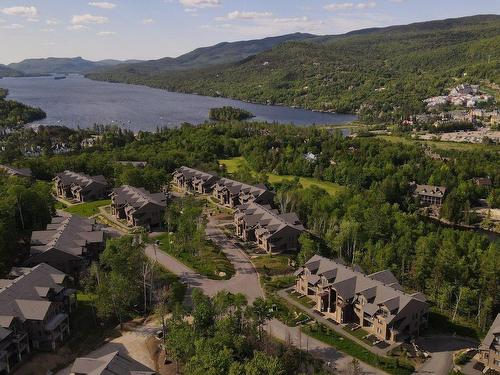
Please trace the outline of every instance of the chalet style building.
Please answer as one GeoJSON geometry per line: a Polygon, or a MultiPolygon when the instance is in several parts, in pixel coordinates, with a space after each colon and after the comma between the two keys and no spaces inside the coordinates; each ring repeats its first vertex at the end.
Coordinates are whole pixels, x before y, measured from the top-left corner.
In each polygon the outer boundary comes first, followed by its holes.
{"type": "Polygon", "coordinates": [[[108,185],[104,176],[100,175],[94,176],[90,176],[83,173],[78,173],[67,170],[58,174],[54,178],[57,196],[74,201],[81,202],[85,202],[107,198],[108,192],[108,185]]]}
{"type": "Polygon", "coordinates": [[[151,375],[155,375],[155,372],[151,369],[135,360],[117,351],[95,358],[77,358],[73,364],[70,371],[70,375],[151,375]]]}
{"type": "Polygon", "coordinates": [[[499,373],[500,373],[500,312],[494,321],[487,334],[479,347],[478,359],[485,367],[482,373],[486,373],[487,368],[492,369],[499,373]]]}
{"type": "Polygon", "coordinates": [[[71,333],[68,318],[75,303],[73,295],[76,291],[67,288],[65,274],[46,264],[40,264],[33,268],[13,268],[9,279],[0,279],[0,373],[9,373],[15,365],[23,361],[32,349],[53,350],[71,333]]]}
{"type": "Polygon", "coordinates": [[[424,185],[412,184],[413,195],[419,199],[420,204],[425,206],[432,205],[442,205],[444,198],[446,194],[446,187],[428,185],[424,185]]]}
{"type": "Polygon", "coordinates": [[[202,194],[208,194],[212,192],[214,184],[219,180],[219,177],[213,174],[204,172],[194,169],[188,167],[182,166],[174,171],[172,174],[173,178],[173,183],[181,190],[188,192],[192,192],[202,194]]]}
{"type": "Polygon", "coordinates": [[[427,316],[428,306],[424,295],[420,293],[410,294],[404,293],[393,274],[388,270],[382,271],[368,275],[363,274],[361,270],[348,267],[340,262],[315,255],[296,271],[297,280],[295,288],[296,292],[306,296],[316,303],[315,309],[326,317],[340,324],[355,323],[378,338],[391,344],[402,341],[412,336],[418,336],[421,329],[427,325],[427,316]]]}
{"type": "Polygon", "coordinates": [[[32,173],[31,169],[27,168],[15,168],[10,166],[4,165],[0,165],[0,170],[10,176],[25,178],[31,179],[32,177],[32,173]]]}
{"type": "Polygon", "coordinates": [[[263,205],[272,204],[274,199],[275,194],[264,185],[254,186],[232,180],[226,178],[222,178],[217,181],[213,188],[213,197],[222,205],[233,208],[242,205],[253,202],[263,205]]]}
{"type": "Polygon", "coordinates": [[[165,193],[151,193],[142,188],[133,187],[128,185],[113,189],[111,195],[111,213],[118,219],[125,220],[128,227],[142,226],[148,229],[155,227],[161,226],[167,203],[165,193]]]}
{"type": "Polygon", "coordinates": [[[273,209],[268,205],[262,205],[253,202],[238,206],[234,216],[234,221],[236,228],[236,234],[245,241],[251,241],[256,242],[259,247],[269,253],[277,253],[287,251],[296,251],[300,248],[298,240],[301,233],[305,230],[303,226],[295,213],[290,213],[280,214],[277,209],[273,209]]]}
{"type": "Polygon", "coordinates": [[[32,232],[31,240],[30,257],[25,261],[25,265],[31,267],[41,263],[45,263],[61,271],[76,277],[81,272],[83,268],[89,265],[91,261],[97,259],[100,253],[104,250],[106,238],[104,232],[99,229],[95,220],[85,218],[75,215],[69,215],[67,216],[57,216],[52,218],[52,222],[48,224],[46,230],[32,232]]]}

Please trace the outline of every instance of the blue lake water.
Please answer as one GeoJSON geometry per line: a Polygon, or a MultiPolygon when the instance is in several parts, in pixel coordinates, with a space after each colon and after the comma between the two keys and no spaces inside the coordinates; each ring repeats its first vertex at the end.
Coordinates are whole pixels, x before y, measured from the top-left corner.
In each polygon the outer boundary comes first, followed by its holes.
{"type": "Polygon", "coordinates": [[[208,113],[210,108],[228,105],[248,110],[256,116],[254,120],[302,125],[346,124],[356,119],[356,115],[322,113],[288,107],[259,105],[228,99],[177,93],[141,86],[93,81],[77,75],[72,75],[65,79],[57,80],[51,77],[6,78],[0,79],[0,86],[9,90],[9,98],[33,106],[42,108],[47,114],[47,118],[36,123],[40,124],[63,125],[74,128],[79,127],[90,127],[94,124],[108,124],[115,123],[134,131],[143,130],[150,131],[160,127],[173,127],[185,122],[198,124],[208,120],[208,113]]]}

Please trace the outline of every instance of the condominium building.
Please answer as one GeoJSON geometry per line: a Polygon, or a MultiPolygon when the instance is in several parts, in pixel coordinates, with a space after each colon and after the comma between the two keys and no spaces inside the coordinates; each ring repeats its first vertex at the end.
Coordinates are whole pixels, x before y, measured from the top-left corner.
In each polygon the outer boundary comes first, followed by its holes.
{"type": "Polygon", "coordinates": [[[0,279],[0,372],[9,373],[13,366],[21,362],[32,349],[53,350],[70,334],[69,316],[75,304],[74,294],[75,290],[67,288],[66,282],[67,278],[64,273],[46,264],[41,264],[31,268],[13,268],[8,279],[0,279]]]}
{"type": "Polygon", "coordinates": [[[402,341],[412,336],[418,336],[421,329],[427,326],[427,315],[428,307],[425,296],[420,293],[408,294],[403,291],[397,280],[389,270],[385,270],[368,275],[363,274],[359,269],[354,269],[345,265],[340,261],[330,260],[316,254],[294,273],[297,277],[295,290],[309,298],[316,303],[315,309],[326,317],[340,324],[355,323],[381,340],[393,343],[402,341]]]}
{"type": "Polygon", "coordinates": [[[78,202],[84,202],[108,198],[107,197],[108,193],[108,185],[104,176],[100,175],[94,176],[90,176],[83,173],[78,173],[66,170],[64,172],[57,174],[54,179],[57,195],[58,196],[65,199],[69,199],[78,202]]]}
{"type": "Polygon", "coordinates": [[[411,187],[413,190],[413,195],[419,199],[421,205],[442,205],[444,198],[446,194],[446,187],[438,186],[413,184],[411,187]]]}
{"type": "Polygon", "coordinates": [[[274,253],[286,251],[295,251],[299,249],[299,244],[298,240],[301,233],[305,230],[299,219],[295,213],[288,213],[280,214],[277,209],[273,209],[268,205],[262,205],[252,202],[238,206],[235,213],[234,218],[236,229],[236,234],[245,241],[251,241],[256,242],[259,247],[269,253],[274,253]]]}
{"type": "Polygon", "coordinates": [[[243,183],[226,178],[220,178],[215,184],[213,188],[213,197],[222,205],[232,208],[252,202],[258,203],[264,205],[273,203],[275,194],[264,185],[254,186],[243,183]]]}
{"type": "Polygon", "coordinates": [[[485,365],[484,373],[486,373],[487,368],[495,370],[496,372],[500,372],[500,313],[499,313],[490,328],[484,339],[479,347],[479,361],[485,365]]]}
{"type": "Polygon", "coordinates": [[[133,186],[125,185],[121,187],[113,189],[111,195],[111,212],[116,218],[125,220],[128,226],[133,227],[138,226],[142,226],[148,229],[162,225],[163,218],[167,203],[166,195],[163,193],[151,193],[143,188],[131,187],[133,186]]]}
{"type": "Polygon", "coordinates": [[[70,375],[155,375],[154,371],[141,363],[118,351],[115,351],[108,354],[97,357],[87,358],[77,358],[73,364],[70,371],[70,375]]]}
{"type": "Polygon", "coordinates": [[[189,167],[182,166],[174,171],[172,174],[173,178],[173,183],[180,189],[184,191],[197,193],[202,194],[208,194],[212,192],[214,184],[220,179],[217,175],[200,171],[189,167]]]}
{"type": "Polygon", "coordinates": [[[30,257],[25,261],[25,265],[31,267],[41,263],[46,263],[59,270],[73,276],[77,276],[81,272],[83,268],[89,265],[91,261],[97,259],[100,253],[104,250],[105,244],[105,234],[98,226],[95,220],[67,214],[67,215],[53,217],[51,223],[47,225],[46,230],[37,231],[33,231],[31,237],[30,257]]]}

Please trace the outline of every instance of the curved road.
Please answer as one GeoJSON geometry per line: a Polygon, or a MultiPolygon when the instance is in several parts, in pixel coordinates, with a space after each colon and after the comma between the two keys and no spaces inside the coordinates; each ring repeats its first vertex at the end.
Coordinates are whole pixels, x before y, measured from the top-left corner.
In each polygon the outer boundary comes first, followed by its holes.
{"type": "MultiPolygon", "coordinates": [[[[205,294],[212,296],[223,289],[233,293],[241,293],[247,296],[248,302],[252,303],[257,297],[264,297],[264,293],[261,287],[258,274],[246,254],[239,248],[222,231],[213,217],[209,217],[209,221],[206,230],[206,234],[216,245],[220,247],[235,268],[235,274],[230,280],[211,280],[197,273],[186,266],[173,257],[163,252],[154,245],[148,245],[145,249],[146,255],[180,277],[183,282],[187,283],[189,288],[201,288],[205,294]]],[[[291,343],[295,346],[312,354],[330,364],[331,368],[342,370],[346,368],[353,358],[327,345],[320,341],[299,332],[299,327],[289,327],[274,318],[266,325],[266,329],[269,334],[280,340],[291,343]]],[[[386,373],[361,362],[363,374],[374,374],[381,375],[386,373]]]]}

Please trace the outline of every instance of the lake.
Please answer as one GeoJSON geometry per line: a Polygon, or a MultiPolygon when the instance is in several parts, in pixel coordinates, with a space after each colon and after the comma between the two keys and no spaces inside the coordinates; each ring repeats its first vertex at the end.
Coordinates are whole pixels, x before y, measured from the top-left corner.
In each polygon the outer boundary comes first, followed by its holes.
{"type": "Polygon", "coordinates": [[[153,131],[158,127],[173,127],[185,122],[198,124],[208,120],[209,109],[214,107],[229,106],[242,108],[251,112],[256,116],[254,120],[302,125],[346,124],[356,119],[356,115],[323,113],[281,106],[271,106],[252,104],[235,100],[177,93],[142,86],[94,81],[78,75],[72,75],[64,79],[56,80],[52,77],[7,78],[0,79],[0,86],[9,90],[9,99],[16,100],[29,105],[42,108],[47,114],[47,118],[34,124],[64,125],[72,128],[81,127],[90,127],[94,124],[119,124],[126,128],[134,131],[143,130],[153,131]]]}

